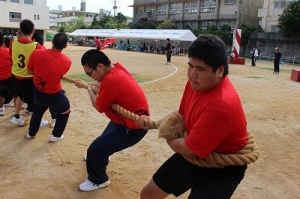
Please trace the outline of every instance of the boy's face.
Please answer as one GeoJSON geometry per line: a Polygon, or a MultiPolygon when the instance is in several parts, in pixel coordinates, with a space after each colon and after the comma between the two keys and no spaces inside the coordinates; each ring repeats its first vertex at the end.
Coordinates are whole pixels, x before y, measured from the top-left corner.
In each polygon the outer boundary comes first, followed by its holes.
{"type": "Polygon", "coordinates": [[[200,91],[203,92],[208,91],[215,87],[223,78],[223,77],[225,66],[220,66],[214,74],[213,69],[202,60],[195,58],[190,57],[188,63],[189,67],[188,65],[187,75],[189,80],[191,84],[192,89],[196,91],[200,91]]]}

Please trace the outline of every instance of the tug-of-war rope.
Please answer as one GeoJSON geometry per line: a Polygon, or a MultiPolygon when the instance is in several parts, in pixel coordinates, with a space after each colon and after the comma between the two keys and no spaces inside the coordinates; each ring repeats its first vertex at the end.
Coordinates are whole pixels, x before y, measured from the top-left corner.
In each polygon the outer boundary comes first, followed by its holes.
{"type": "MultiPolygon", "coordinates": [[[[218,168],[226,166],[243,165],[253,163],[258,159],[259,154],[259,150],[256,144],[252,133],[248,131],[248,140],[245,146],[237,152],[233,154],[223,154],[212,152],[208,157],[204,159],[197,157],[189,158],[185,157],[188,161],[196,165],[204,167],[213,168],[218,168]]],[[[185,130],[183,115],[178,114],[167,116],[158,122],[149,119],[144,122],[150,129],[159,129],[159,138],[172,139],[182,137],[186,137],[188,133],[185,130]]],[[[134,121],[138,120],[140,116],[137,115],[129,111],[114,103],[111,105],[112,109],[113,109],[126,117],[134,121]]],[[[74,83],[76,80],[65,76],[61,78],[66,81],[74,83]]],[[[78,82],[82,87],[87,89],[88,85],[83,82],[78,82]]],[[[92,87],[93,93],[98,93],[98,88],[92,87]]]]}

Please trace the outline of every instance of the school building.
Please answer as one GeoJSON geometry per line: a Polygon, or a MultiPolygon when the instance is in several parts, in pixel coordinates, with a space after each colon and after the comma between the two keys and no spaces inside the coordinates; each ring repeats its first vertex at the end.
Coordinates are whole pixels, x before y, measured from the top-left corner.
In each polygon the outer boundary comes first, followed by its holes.
{"type": "Polygon", "coordinates": [[[215,25],[219,27],[225,24],[229,25],[232,29],[239,28],[242,24],[253,25],[259,25],[258,9],[263,7],[263,0],[180,0],[134,0],[133,8],[133,24],[146,21],[152,21],[155,23],[160,23],[167,19],[171,19],[173,21],[173,25],[181,29],[186,28],[197,29],[195,28],[205,29],[209,26],[215,25]]]}
{"type": "Polygon", "coordinates": [[[16,32],[19,28],[19,24],[22,20],[27,19],[31,20],[35,25],[35,31],[45,36],[46,32],[49,28],[49,9],[47,6],[47,0],[0,0],[0,32],[4,33],[4,34],[16,36],[16,32]]]}

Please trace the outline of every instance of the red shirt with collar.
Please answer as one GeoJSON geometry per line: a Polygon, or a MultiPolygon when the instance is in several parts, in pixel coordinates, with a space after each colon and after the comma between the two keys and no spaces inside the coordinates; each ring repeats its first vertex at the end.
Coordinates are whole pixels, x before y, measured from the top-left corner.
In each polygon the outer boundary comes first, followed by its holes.
{"type": "Polygon", "coordinates": [[[0,80],[4,80],[10,78],[12,75],[12,60],[10,55],[9,54],[9,48],[0,47],[0,80]]]}

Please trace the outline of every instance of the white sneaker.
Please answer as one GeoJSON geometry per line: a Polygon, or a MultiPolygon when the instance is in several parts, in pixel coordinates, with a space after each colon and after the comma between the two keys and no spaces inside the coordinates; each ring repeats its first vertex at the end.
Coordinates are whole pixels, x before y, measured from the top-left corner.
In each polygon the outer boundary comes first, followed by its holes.
{"type": "Polygon", "coordinates": [[[13,102],[10,102],[3,105],[6,107],[14,107],[14,103],[13,102]]]}
{"type": "Polygon", "coordinates": [[[0,116],[3,116],[7,113],[4,107],[0,108],[0,116]]]}
{"type": "Polygon", "coordinates": [[[24,124],[24,122],[21,117],[18,119],[17,118],[13,116],[11,120],[9,121],[12,123],[17,124],[21,126],[25,125],[24,124]]]}
{"type": "Polygon", "coordinates": [[[61,137],[55,137],[52,135],[50,135],[49,140],[51,142],[55,142],[63,139],[64,137],[64,135],[61,135],[61,137]]]}
{"type": "Polygon", "coordinates": [[[36,137],[34,136],[30,136],[28,132],[26,136],[27,139],[32,139],[36,137]]]}
{"type": "Polygon", "coordinates": [[[21,107],[21,110],[23,110],[27,108],[28,107],[27,103],[23,103],[21,107]]]}
{"type": "Polygon", "coordinates": [[[42,119],[40,124],[40,128],[41,127],[48,125],[48,121],[43,119],[42,119]]]}
{"type": "Polygon", "coordinates": [[[56,121],[56,119],[52,119],[50,126],[50,127],[54,128],[56,121]]]}
{"type": "Polygon", "coordinates": [[[110,180],[107,181],[101,184],[96,184],[88,180],[86,180],[86,181],[79,185],[79,189],[82,191],[91,191],[101,188],[103,188],[109,185],[110,184],[110,180]]]}

